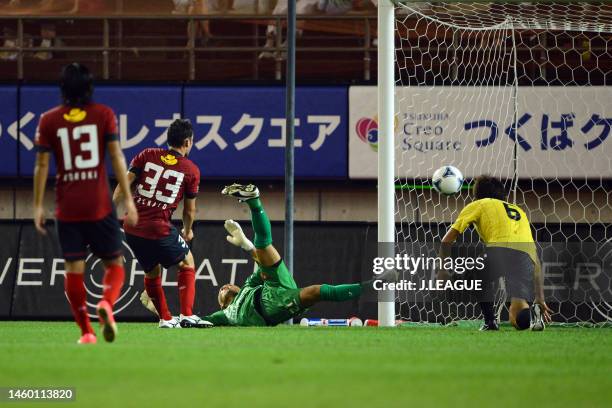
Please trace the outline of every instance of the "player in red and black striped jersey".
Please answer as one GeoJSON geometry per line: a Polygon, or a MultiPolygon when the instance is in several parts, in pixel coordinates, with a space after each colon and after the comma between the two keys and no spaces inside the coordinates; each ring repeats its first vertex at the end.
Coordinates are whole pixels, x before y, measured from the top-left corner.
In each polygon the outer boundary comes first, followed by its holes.
{"type": "MultiPolygon", "coordinates": [[[[187,157],[193,145],[193,132],[191,124],[188,120],[176,119],[167,131],[168,149],[156,148],[145,149],[133,158],[128,171],[129,184],[136,182],[134,198],[139,216],[139,224],[125,227],[126,240],[145,272],[145,290],[155,305],[160,317],[159,328],[188,327],[208,327],[212,325],[192,313],[195,294],[195,265],[193,257],[186,242],[193,239],[193,225],[196,208],[196,198],[199,190],[200,172],[197,166],[187,157]],[[177,265],[179,270],[177,278],[179,287],[180,315],[178,319],[172,316],[168,308],[161,282],[161,267],[167,268],[177,265]],[[171,222],[171,216],[184,196],[183,228],[180,235],[171,222]]],[[[122,190],[117,187],[113,198],[117,203],[122,197],[122,190]]]]}
{"type": "Polygon", "coordinates": [[[120,293],[124,278],[120,228],[111,199],[105,164],[105,158],[107,149],[120,187],[124,192],[127,209],[126,225],[135,224],[138,218],[125,173],[125,160],[117,138],[117,128],[115,116],[110,107],[90,101],[93,91],[92,76],[85,66],[74,63],[63,68],[60,88],[64,102],[41,116],[36,135],[37,154],[34,175],[34,223],[40,234],[46,234],[43,201],[48,173],[50,153],[54,154],[56,161],[56,214],[58,235],[64,258],[66,271],[65,288],[76,321],[83,333],[78,343],[96,343],[96,338],[87,315],[86,294],[83,277],[88,249],[103,260],[105,267],[103,298],[97,305],[97,311],[106,341],[113,341],[116,334],[112,306],[120,293]]]}

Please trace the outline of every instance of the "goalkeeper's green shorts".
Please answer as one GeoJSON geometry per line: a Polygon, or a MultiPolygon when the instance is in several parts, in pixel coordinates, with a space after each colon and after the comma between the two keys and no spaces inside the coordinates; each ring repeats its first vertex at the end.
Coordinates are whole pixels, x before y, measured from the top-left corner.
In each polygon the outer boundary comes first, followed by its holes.
{"type": "Polygon", "coordinates": [[[276,265],[267,267],[260,267],[261,271],[268,275],[261,290],[258,294],[260,311],[268,325],[275,325],[300,315],[306,310],[301,306],[300,297],[300,291],[291,274],[282,259],[276,265]]]}
{"type": "Polygon", "coordinates": [[[305,310],[302,306],[300,300],[300,289],[297,288],[293,289],[264,285],[261,291],[261,298],[260,303],[262,316],[268,325],[273,326],[298,316],[302,314],[305,310]]]}

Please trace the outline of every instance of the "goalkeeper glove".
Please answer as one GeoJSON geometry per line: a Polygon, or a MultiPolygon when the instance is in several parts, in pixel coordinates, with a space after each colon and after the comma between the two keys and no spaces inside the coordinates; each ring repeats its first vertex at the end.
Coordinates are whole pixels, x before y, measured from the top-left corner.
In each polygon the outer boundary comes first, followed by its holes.
{"type": "Polygon", "coordinates": [[[226,238],[228,242],[245,250],[245,251],[250,252],[254,249],[254,245],[245,235],[240,225],[236,221],[232,220],[226,220],[224,226],[226,230],[229,234],[226,238]]]}

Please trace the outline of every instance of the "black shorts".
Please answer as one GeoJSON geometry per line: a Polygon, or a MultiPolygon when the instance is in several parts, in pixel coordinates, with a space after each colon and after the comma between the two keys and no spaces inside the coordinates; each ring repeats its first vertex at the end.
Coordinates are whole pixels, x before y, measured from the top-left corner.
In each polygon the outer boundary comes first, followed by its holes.
{"type": "Polygon", "coordinates": [[[56,225],[60,244],[63,254],[64,259],[68,261],[74,261],[86,259],[88,246],[92,253],[104,260],[113,259],[122,255],[122,237],[119,223],[114,211],[102,219],[97,221],[75,222],[67,222],[58,220],[56,225]]]}
{"type": "Polygon", "coordinates": [[[169,236],[159,239],[148,239],[126,233],[126,240],[129,246],[133,251],[136,258],[145,272],[150,272],[159,264],[166,268],[173,266],[183,261],[190,250],[187,244],[179,234],[175,227],[171,227],[169,236]]]}
{"type": "Polygon", "coordinates": [[[486,277],[485,281],[496,283],[500,276],[504,278],[506,286],[506,290],[509,297],[523,299],[529,302],[533,301],[534,297],[534,262],[528,254],[522,251],[514,249],[501,247],[487,247],[487,257],[485,263],[485,273],[486,277]]]}

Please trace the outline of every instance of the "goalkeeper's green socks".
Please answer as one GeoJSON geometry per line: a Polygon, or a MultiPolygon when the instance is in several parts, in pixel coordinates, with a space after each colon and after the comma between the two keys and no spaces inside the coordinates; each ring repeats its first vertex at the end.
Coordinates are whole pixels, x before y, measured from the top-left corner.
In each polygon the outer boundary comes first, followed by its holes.
{"type": "Polygon", "coordinates": [[[251,211],[251,215],[252,225],[255,233],[254,242],[254,247],[261,249],[265,248],[272,243],[271,225],[268,217],[263,208],[263,206],[259,198],[254,198],[246,201],[251,211]]]}
{"type": "Polygon", "coordinates": [[[358,283],[354,284],[350,284],[334,285],[322,284],[320,288],[320,294],[321,300],[330,301],[335,301],[337,302],[349,300],[357,298],[361,295],[362,289],[362,285],[358,283]]]}

